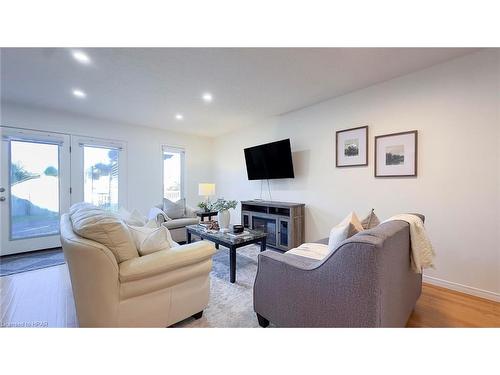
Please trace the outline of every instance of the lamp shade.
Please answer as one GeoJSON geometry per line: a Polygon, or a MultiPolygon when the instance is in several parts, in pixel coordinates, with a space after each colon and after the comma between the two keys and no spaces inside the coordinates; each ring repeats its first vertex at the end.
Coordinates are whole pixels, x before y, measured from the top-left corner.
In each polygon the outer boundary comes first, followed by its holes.
{"type": "Polygon", "coordinates": [[[199,195],[202,196],[211,196],[215,195],[215,184],[211,183],[199,183],[199,195]]]}

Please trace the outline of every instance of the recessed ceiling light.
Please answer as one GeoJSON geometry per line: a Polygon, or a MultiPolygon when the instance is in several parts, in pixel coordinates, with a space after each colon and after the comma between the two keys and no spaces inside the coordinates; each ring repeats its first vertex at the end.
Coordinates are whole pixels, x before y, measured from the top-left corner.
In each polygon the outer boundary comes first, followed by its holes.
{"type": "Polygon", "coordinates": [[[211,93],[207,92],[208,93],[204,93],[202,96],[203,101],[207,102],[208,103],[212,102],[213,101],[213,97],[211,93]]]}
{"type": "Polygon", "coordinates": [[[71,52],[74,59],[83,64],[89,64],[91,61],[90,57],[86,54],[84,52],[77,50],[75,50],[71,52]]]}
{"type": "Polygon", "coordinates": [[[72,93],[75,97],[82,98],[86,98],[86,96],[87,96],[85,92],[79,89],[74,89],[73,88],[72,93]]]}
{"type": "Polygon", "coordinates": [[[183,120],[184,118],[185,117],[181,114],[179,113],[175,115],[175,119],[178,120],[183,120]]]}

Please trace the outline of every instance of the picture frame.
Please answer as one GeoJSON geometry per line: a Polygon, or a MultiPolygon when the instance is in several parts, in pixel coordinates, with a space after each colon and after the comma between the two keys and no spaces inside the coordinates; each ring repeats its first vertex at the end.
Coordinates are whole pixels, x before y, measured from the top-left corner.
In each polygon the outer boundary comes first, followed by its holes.
{"type": "Polygon", "coordinates": [[[335,151],[336,153],[336,168],[349,167],[368,166],[368,126],[362,126],[353,128],[336,131],[335,151]]]}
{"type": "Polygon", "coordinates": [[[418,155],[418,130],[401,132],[375,136],[375,154],[374,177],[417,177],[418,155]]]}

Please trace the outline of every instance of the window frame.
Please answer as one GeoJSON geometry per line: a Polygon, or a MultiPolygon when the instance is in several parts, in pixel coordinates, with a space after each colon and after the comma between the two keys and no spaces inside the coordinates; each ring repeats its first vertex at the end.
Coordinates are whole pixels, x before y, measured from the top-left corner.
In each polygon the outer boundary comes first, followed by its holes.
{"type": "Polygon", "coordinates": [[[162,172],[162,202],[165,197],[165,162],[163,158],[165,152],[179,153],[180,155],[181,166],[180,169],[180,196],[179,200],[186,198],[186,188],[185,190],[186,182],[186,149],[181,146],[173,146],[165,144],[161,144],[161,160],[162,166],[161,164],[162,172]]]}

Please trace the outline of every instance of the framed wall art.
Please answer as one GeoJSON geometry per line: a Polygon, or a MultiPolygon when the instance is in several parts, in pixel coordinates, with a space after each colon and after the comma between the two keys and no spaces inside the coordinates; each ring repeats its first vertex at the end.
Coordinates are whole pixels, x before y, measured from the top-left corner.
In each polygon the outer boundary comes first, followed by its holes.
{"type": "Polygon", "coordinates": [[[368,126],[364,126],[360,127],[336,131],[336,167],[368,166],[368,126]]]}
{"type": "Polygon", "coordinates": [[[417,176],[417,130],[411,131],[375,136],[375,169],[374,171],[375,177],[408,177],[417,176]]]}

